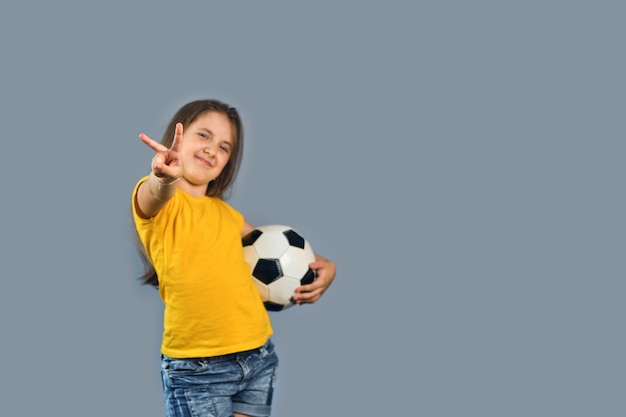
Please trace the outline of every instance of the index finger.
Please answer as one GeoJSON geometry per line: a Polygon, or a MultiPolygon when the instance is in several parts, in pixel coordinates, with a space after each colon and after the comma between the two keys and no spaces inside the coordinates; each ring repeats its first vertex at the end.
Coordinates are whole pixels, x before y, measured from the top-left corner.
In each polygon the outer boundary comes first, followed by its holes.
{"type": "Polygon", "coordinates": [[[152,139],[142,132],[139,136],[140,140],[156,152],[160,152],[167,151],[167,148],[158,142],[152,139]]]}

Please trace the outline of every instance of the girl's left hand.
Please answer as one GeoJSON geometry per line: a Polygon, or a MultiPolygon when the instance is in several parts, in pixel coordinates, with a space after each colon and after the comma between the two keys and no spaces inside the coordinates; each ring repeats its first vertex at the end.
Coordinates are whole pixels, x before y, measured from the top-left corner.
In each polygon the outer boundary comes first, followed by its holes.
{"type": "Polygon", "coordinates": [[[317,254],[315,254],[316,260],[308,266],[316,272],[317,277],[313,283],[306,285],[299,286],[295,291],[294,300],[297,304],[312,304],[319,300],[324,293],[332,283],[336,274],[336,266],[332,261],[317,254]]]}

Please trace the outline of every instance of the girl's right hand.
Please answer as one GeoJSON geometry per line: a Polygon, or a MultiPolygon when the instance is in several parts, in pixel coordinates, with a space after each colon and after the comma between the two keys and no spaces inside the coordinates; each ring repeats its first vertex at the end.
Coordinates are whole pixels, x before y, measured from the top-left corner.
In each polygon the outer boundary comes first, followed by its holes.
{"type": "Polygon", "coordinates": [[[174,137],[172,145],[169,149],[163,145],[142,133],[139,136],[140,140],[156,152],[152,160],[151,168],[155,176],[161,178],[165,178],[171,180],[176,180],[183,175],[183,170],[182,161],[180,158],[180,150],[183,138],[183,126],[180,122],[176,124],[174,137]]]}

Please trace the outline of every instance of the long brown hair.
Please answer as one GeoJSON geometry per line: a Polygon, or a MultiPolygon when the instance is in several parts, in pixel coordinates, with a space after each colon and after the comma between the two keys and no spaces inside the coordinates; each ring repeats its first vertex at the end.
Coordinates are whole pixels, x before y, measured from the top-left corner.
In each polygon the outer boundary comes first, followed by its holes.
{"type": "MultiPolygon", "coordinates": [[[[171,119],[161,139],[161,144],[169,148],[173,144],[176,123],[182,123],[184,129],[201,115],[208,112],[217,112],[225,115],[229,120],[233,129],[233,145],[229,159],[218,177],[207,185],[206,196],[223,199],[227,198],[240,167],[243,153],[243,128],[240,116],[235,108],[218,100],[208,99],[189,102],[181,107],[171,119]]],[[[140,240],[135,227],[135,232],[137,247],[145,272],[139,278],[143,284],[150,285],[158,288],[158,279],[157,274],[146,253],[143,244],[140,240]]]]}

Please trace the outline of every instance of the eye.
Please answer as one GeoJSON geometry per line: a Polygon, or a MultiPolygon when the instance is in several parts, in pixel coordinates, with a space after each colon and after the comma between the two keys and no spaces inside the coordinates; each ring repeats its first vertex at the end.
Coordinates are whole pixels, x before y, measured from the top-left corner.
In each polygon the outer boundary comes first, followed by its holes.
{"type": "Polygon", "coordinates": [[[207,139],[208,137],[208,135],[204,133],[200,133],[202,132],[198,133],[198,137],[199,136],[204,139],[207,139]]]}
{"type": "Polygon", "coordinates": [[[220,146],[221,150],[225,152],[225,153],[229,153],[230,152],[230,148],[227,146],[220,146]]]}

